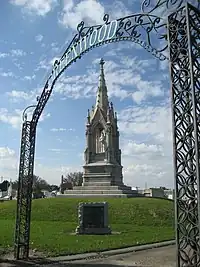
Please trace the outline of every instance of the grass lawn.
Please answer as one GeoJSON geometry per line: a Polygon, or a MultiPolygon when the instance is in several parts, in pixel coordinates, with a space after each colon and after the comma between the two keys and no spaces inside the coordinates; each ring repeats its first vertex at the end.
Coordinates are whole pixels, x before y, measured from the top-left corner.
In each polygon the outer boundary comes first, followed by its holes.
{"type": "MultiPolygon", "coordinates": [[[[78,224],[77,211],[78,203],[83,202],[102,201],[103,199],[92,199],[88,200],[84,199],[54,198],[49,199],[41,199],[33,201],[32,210],[31,237],[31,248],[35,248],[49,256],[83,253],[84,252],[100,251],[110,249],[126,247],[138,244],[144,244],[173,239],[174,235],[173,227],[174,223],[173,202],[168,200],[148,198],[112,199],[104,199],[104,201],[108,201],[109,205],[109,222],[112,230],[119,233],[117,234],[101,236],[97,235],[81,235],[77,236],[72,234],[78,224]]],[[[3,249],[13,246],[13,242],[15,222],[16,201],[9,201],[0,204],[0,248],[3,249]]]]}

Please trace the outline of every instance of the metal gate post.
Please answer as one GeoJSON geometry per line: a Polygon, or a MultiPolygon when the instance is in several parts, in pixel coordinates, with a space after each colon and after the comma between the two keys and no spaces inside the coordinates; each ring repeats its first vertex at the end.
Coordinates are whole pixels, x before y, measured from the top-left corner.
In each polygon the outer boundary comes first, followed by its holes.
{"type": "Polygon", "coordinates": [[[30,225],[31,209],[32,193],[33,175],[34,161],[35,141],[36,131],[36,127],[34,127],[33,123],[29,121],[25,121],[22,126],[21,149],[20,153],[19,176],[18,184],[17,205],[16,223],[15,234],[15,238],[14,257],[17,259],[23,259],[28,258],[29,254],[30,225]]]}
{"type": "Polygon", "coordinates": [[[200,266],[200,247],[199,242],[200,214],[199,205],[200,201],[199,196],[199,146],[200,128],[199,124],[200,112],[200,102],[199,93],[200,87],[199,82],[200,56],[198,47],[200,23],[200,14],[199,10],[189,4],[187,4],[175,12],[168,17],[168,43],[170,58],[171,89],[172,105],[173,133],[174,161],[175,191],[175,221],[176,233],[177,255],[177,267],[196,267],[200,266]]]}

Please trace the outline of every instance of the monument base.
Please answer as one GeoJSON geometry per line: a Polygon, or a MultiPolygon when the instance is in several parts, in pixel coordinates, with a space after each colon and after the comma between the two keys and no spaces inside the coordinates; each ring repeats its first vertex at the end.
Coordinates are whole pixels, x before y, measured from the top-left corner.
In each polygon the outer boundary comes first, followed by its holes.
{"type": "Polygon", "coordinates": [[[77,230],[75,231],[77,235],[85,234],[86,235],[107,235],[112,233],[111,229],[109,227],[105,228],[83,228],[79,226],[75,229],[77,230]]]}
{"type": "Polygon", "coordinates": [[[118,186],[114,186],[107,184],[106,185],[101,183],[102,184],[98,184],[91,186],[85,186],[87,185],[81,186],[77,186],[75,187],[71,190],[66,190],[65,189],[64,194],[56,196],[59,197],[105,197],[124,198],[134,197],[138,197],[142,195],[140,194],[139,194],[137,190],[132,190],[131,187],[129,187],[125,185],[118,186]]]}
{"type": "Polygon", "coordinates": [[[134,190],[129,186],[124,185],[123,181],[122,170],[122,166],[102,161],[97,162],[84,165],[84,169],[83,180],[82,186],[76,186],[71,190],[65,190],[63,195],[58,196],[61,197],[89,197],[87,198],[94,197],[114,197],[121,198],[136,197],[141,196],[136,189],[134,190]]]}

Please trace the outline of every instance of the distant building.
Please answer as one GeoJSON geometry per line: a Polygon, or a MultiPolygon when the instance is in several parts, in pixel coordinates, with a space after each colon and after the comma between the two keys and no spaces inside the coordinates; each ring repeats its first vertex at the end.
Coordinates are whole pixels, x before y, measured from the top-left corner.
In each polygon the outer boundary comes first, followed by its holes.
{"type": "Polygon", "coordinates": [[[167,189],[163,191],[165,192],[164,193],[166,197],[166,198],[171,199],[173,200],[175,196],[175,190],[173,189],[167,189]]]}
{"type": "Polygon", "coordinates": [[[164,190],[160,188],[151,188],[147,189],[144,189],[143,191],[143,195],[147,197],[152,197],[156,198],[156,197],[160,198],[164,198],[165,197],[164,192],[164,190]]]}
{"type": "Polygon", "coordinates": [[[0,198],[6,199],[10,199],[11,200],[16,197],[16,195],[17,191],[15,189],[14,191],[12,187],[12,183],[11,179],[9,183],[7,180],[5,180],[1,183],[0,184],[0,198]]]}
{"type": "Polygon", "coordinates": [[[138,193],[142,195],[147,197],[162,198],[174,199],[174,189],[165,189],[161,187],[159,188],[153,188],[138,190],[138,193]]]}

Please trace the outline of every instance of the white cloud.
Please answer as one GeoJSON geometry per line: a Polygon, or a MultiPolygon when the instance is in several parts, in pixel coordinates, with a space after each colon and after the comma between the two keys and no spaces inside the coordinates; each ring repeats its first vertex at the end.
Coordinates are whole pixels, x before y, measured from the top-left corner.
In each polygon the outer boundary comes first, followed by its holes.
{"type": "Polygon", "coordinates": [[[123,110],[118,114],[119,123],[118,123],[120,132],[122,136],[120,140],[121,141],[122,157],[122,163],[124,166],[124,175],[125,183],[134,186],[144,187],[145,181],[151,186],[158,186],[165,185],[173,188],[173,176],[172,153],[171,114],[169,106],[167,103],[159,106],[150,106],[130,107],[123,110]]]}
{"type": "Polygon", "coordinates": [[[21,115],[22,113],[18,110],[16,110],[13,112],[12,113],[7,110],[8,109],[0,108],[0,121],[6,123],[10,125],[14,128],[19,128],[22,122],[22,118],[21,115]]]}
{"type": "Polygon", "coordinates": [[[0,53],[0,58],[4,58],[9,56],[9,54],[7,53],[0,53]]]}
{"type": "Polygon", "coordinates": [[[29,81],[34,80],[36,77],[36,75],[31,75],[33,76],[24,76],[24,78],[22,79],[29,81]]]}
{"type": "Polygon", "coordinates": [[[51,129],[50,130],[50,131],[55,132],[63,132],[68,130],[65,128],[53,128],[51,129]]]}
{"type": "Polygon", "coordinates": [[[27,55],[26,54],[26,52],[22,51],[24,50],[18,49],[12,49],[10,53],[11,53],[11,56],[15,56],[19,57],[27,55]]]}
{"type": "Polygon", "coordinates": [[[2,177],[11,180],[9,179],[13,179],[13,180],[17,178],[17,172],[18,164],[16,154],[14,150],[8,147],[0,147],[0,166],[1,174],[0,174],[2,177]]]}
{"type": "Polygon", "coordinates": [[[53,52],[58,53],[60,49],[59,45],[57,45],[59,44],[54,42],[52,43],[51,44],[52,50],[53,52]]]}
{"type": "Polygon", "coordinates": [[[35,70],[36,71],[38,71],[42,69],[46,70],[50,70],[51,65],[52,66],[51,62],[49,62],[45,59],[43,59],[39,61],[38,65],[35,70]]]}
{"type": "Polygon", "coordinates": [[[49,182],[50,183],[59,185],[59,184],[61,180],[61,175],[65,175],[70,172],[79,171],[80,171],[80,167],[72,166],[62,166],[64,165],[52,167],[51,165],[46,165],[42,164],[38,161],[36,161],[35,166],[35,174],[38,175],[49,182]]]}
{"type": "Polygon", "coordinates": [[[66,156],[67,152],[66,154],[66,149],[56,148],[49,148],[48,150],[57,154],[63,153],[62,154],[64,153],[66,156]]]}
{"type": "Polygon", "coordinates": [[[5,77],[15,77],[15,74],[14,73],[10,71],[6,72],[2,71],[4,72],[0,72],[0,76],[5,77]]]}
{"type": "Polygon", "coordinates": [[[88,25],[101,24],[105,23],[103,21],[104,14],[106,13],[110,14],[110,19],[114,19],[122,17],[130,14],[130,11],[127,9],[122,1],[115,1],[112,4],[108,1],[104,7],[100,2],[101,1],[93,0],[87,0],[79,1],[81,2],[75,4],[75,0],[64,0],[63,10],[62,10],[59,22],[68,28],[76,29],[78,24],[82,21],[83,21],[88,25]]]}
{"type": "Polygon", "coordinates": [[[137,91],[133,93],[132,96],[133,100],[137,103],[141,103],[144,99],[145,101],[146,95],[145,91],[137,91]]]}
{"type": "Polygon", "coordinates": [[[55,132],[60,132],[71,131],[75,131],[75,129],[71,128],[68,129],[64,128],[53,128],[51,129],[50,130],[50,131],[55,132]]]}
{"type": "Polygon", "coordinates": [[[147,154],[156,153],[159,155],[157,156],[162,156],[162,147],[160,145],[156,145],[152,144],[148,145],[144,143],[139,143],[141,144],[136,143],[133,141],[129,141],[125,146],[123,150],[123,155],[126,156],[126,155],[131,156],[136,156],[139,152],[140,156],[142,154],[146,155],[147,154]]]}
{"type": "Polygon", "coordinates": [[[11,91],[6,93],[10,98],[11,101],[16,103],[17,102],[24,100],[26,100],[26,101],[30,99],[31,97],[31,93],[29,92],[30,93],[22,91],[13,90],[11,91]]]}
{"type": "Polygon", "coordinates": [[[120,131],[128,135],[137,134],[149,134],[153,135],[157,139],[162,140],[161,136],[163,132],[164,136],[165,134],[165,139],[171,140],[171,112],[168,104],[157,106],[148,105],[150,106],[130,107],[123,110],[118,114],[119,123],[120,131]]]}
{"type": "Polygon", "coordinates": [[[156,62],[155,59],[149,60],[151,59],[142,60],[137,57],[138,56],[132,57],[129,56],[125,57],[119,57],[120,62],[124,67],[129,68],[131,68],[135,70],[133,71],[138,71],[142,74],[147,72],[147,71],[150,67],[155,66],[156,62]]]}
{"type": "MultiPolygon", "coordinates": [[[[173,188],[173,170],[168,170],[167,172],[163,171],[163,167],[157,164],[153,165],[145,164],[147,163],[141,164],[143,163],[137,164],[137,163],[131,165],[124,170],[124,175],[125,181],[128,185],[133,186],[131,185],[137,186],[141,188],[145,188],[145,184],[148,187],[156,187],[165,185],[167,187],[173,188]]],[[[168,166],[168,168],[170,167],[172,166],[168,166]]]]}
{"type": "MultiPolygon", "coordinates": [[[[111,48],[113,49],[107,49],[109,50],[105,53],[105,57],[109,56],[117,58],[119,60],[124,61],[125,64],[126,62],[126,60],[123,60],[124,56],[124,50],[130,49],[134,50],[132,49],[139,49],[139,50],[143,49],[140,45],[133,42],[119,42],[114,44],[116,45],[111,48]]],[[[125,58],[128,60],[129,60],[129,57],[126,56],[125,58]]]]}
{"type": "Polygon", "coordinates": [[[97,1],[95,0],[84,0],[75,5],[73,0],[64,0],[64,5],[60,20],[60,21],[64,26],[68,28],[69,27],[73,29],[76,29],[77,25],[83,20],[87,23],[91,24],[96,23],[94,24],[102,23],[102,20],[105,13],[104,7],[97,1]]]}
{"type": "MultiPolygon", "coordinates": [[[[61,175],[65,175],[69,172],[77,171],[80,170],[80,167],[72,166],[58,166],[52,167],[52,165],[47,165],[41,164],[40,160],[41,159],[37,157],[35,163],[34,173],[39,176],[46,180],[50,183],[59,184],[61,177],[61,175]]],[[[0,147],[0,168],[1,172],[0,176],[1,176],[7,179],[12,179],[12,181],[18,179],[18,172],[19,158],[15,151],[12,149],[8,147],[0,147]]],[[[54,149],[54,153],[59,150],[54,149]]]]}
{"type": "Polygon", "coordinates": [[[9,148],[10,147],[0,147],[0,158],[2,159],[3,158],[7,158],[11,157],[15,155],[15,151],[14,150],[9,148]]]}
{"type": "Polygon", "coordinates": [[[153,97],[157,97],[164,96],[164,89],[161,81],[148,81],[143,78],[142,77],[142,76],[138,74],[134,76],[134,80],[133,83],[135,87],[139,91],[134,92],[132,95],[133,100],[137,103],[140,103],[145,100],[150,96],[153,97]]]}
{"type": "MultiPolygon", "coordinates": [[[[23,110],[16,109],[12,111],[8,111],[8,110],[4,108],[0,108],[0,122],[2,122],[8,124],[13,128],[16,129],[20,129],[23,121],[22,122],[22,118],[23,110]]],[[[50,113],[43,113],[40,118],[39,121],[41,122],[45,120],[45,119],[50,117],[50,113]]],[[[30,109],[31,110],[27,112],[27,119],[29,120],[31,119],[33,108],[32,110],[30,109]]]]}
{"type": "MultiPolygon", "coordinates": [[[[37,88],[29,91],[13,90],[9,92],[6,92],[6,94],[9,98],[10,101],[14,103],[19,103],[23,101],[26,101],[26,105],[37,104],[36,98],[41,95],[42,88],[37,88]]],[[[29,76],[25,76],[22,80],[26,80],[31,81],[29,80],[35,79],[35,75],[31,76],[33,77],[29,76]]]]}
{"type": "Polygon", "coordinates": [[[41,42],[43,39],[43,35],[40,34],[36,36],[35,37],[36,42],[41,42]]]}
{"type": "Polygon", "coordinates": [[[19,6],[23,7],[24,11],[27,11],[28,13],[35,14],[40,16],[44,16],[52,10],[54,10],[53,9],[57,3],[57,1],[55,0],[19,0],[11,0],[11,3],[17,6],[19,6]]]}

